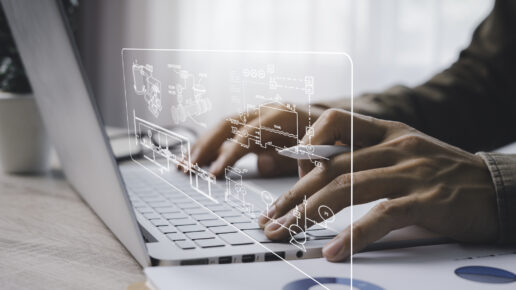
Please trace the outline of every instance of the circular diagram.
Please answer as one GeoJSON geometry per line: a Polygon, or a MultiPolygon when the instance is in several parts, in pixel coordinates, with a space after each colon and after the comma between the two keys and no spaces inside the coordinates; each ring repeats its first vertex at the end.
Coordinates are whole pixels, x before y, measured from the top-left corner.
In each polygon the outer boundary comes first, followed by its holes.
{"type": "Polygon", "coordinates": [[[501,269],[492,267],[484,266],[466,266],[455,269],[455,274],[460,277],[467,280],[484,283],[498,284],[507,283],[511,283],[516,281],[516,276],[514,273],[501,269]]]}
{"type": "Polygon", "coordinates": [[[318,209],[318,212],[321,219],[327,223],[330,223],[334,221],[335,219],[334,213],[331,209],[331,208],[325,205],[321,205],[318,209]]]}
{"type": "MultiPolygon", "coordinates": [[[[348,278],[338,277],[314,277],[314,281],[309,278],[296,280],[289,283],[284,286],[282,290],[307,290],[314,286],[319,285],[315,280],[322,284],[335,284],[339,285],[350,286],[352,280],[348,278]]],[[[380,286],[361,280],[353,279],[353,289],[364,290],[384,290],[380,286]]]]}

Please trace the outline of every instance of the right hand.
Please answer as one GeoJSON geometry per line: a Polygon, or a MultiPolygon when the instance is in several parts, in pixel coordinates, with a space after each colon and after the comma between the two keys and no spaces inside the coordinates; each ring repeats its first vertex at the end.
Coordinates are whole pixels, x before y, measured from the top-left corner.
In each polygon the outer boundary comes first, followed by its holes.
{"type": "MultiPolygon", "coordinates": [[[[264,148],[249,141],[249,148],[246,148],[235,142],[224,142],[230,138],[234,138],[241,143],[248,144],[248,138],[244,132],[251,127],[259,128],[260,124],[259,118],[250,116],[247,122],[247,126],[242,126],[238,128],[238,134],[233,134],[231,129],[232,125],[227,119],[223,120],[214,128],[200,137],[192,147],[190,163],[202,166],[210,165],[209,171],[216,176],[220,176],[224,174],[224,169],[228,166],[232,165],[238,160],[245,155],[252,152],[258,154],[258,168],[261,175],[265,177],[293,174],[297,174],[297,162],[293,159],[281,156],[271,147],[264,148]]],[[[298,125],[299,139],[304,135],[305,128],[308,124],[308,112],[300,108],[296,108],[298,115],[298,122],[293,121],[292,114],[279,110],[270,110],[265,114],[261,114],[261,125],[267,127],[273,127],[274,124],[281,124],[284,131],[293,132],[298,125]]],[[[278,134],[270,133],[262,129],[262,138],[272,142],[275,146],[283,146],[288,147],[297,145],[297,140],[278,134]]],[[[312,112],[312,121],[315,121],[316,117],[312,112]]],[[[238,119],[238,116],[233,116],[232,119],[238,119]]]]}

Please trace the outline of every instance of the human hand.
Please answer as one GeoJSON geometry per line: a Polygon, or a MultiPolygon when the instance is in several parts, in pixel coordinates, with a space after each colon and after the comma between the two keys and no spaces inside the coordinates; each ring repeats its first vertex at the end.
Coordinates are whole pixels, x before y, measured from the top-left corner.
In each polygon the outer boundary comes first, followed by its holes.
{"type": "MultiPolygon", "coordinates": [[[[290,174],[295,174],[297,171],[297,164],[295,160],[281,156],[274,150],[270,146],[266,149],[261,146],[254,143],[250,140],[249,135],[256,135],[259,126],[272,128],[276,125],[281,127],[283,131],[288,132],[298,131],[299,132],[304,132],[304,128],[308,125],[308,112],[301,108],[297,107],[296,110],[299,122],[295,122],[292,118],[292,114],[281,110],[270,110],[266,111],[260,117],[258,114],[250,115],[246,121],[246,127],[235,123],[238,122],[242,123],[241,117],[237,115],[227,118],[221,122],[213,129],[200,137],[192,147],[191,152],[191,164],[197,164],[201,166],[211,165],[209,171],[216,176],[220,176],[228,165],[232,165],[238,160],[245,155],[252,152],[258,154],[258,168],[261,175],[266,177],[290,174]],[[229,138],[234,138],[240,143],[230,142],[224,142],[229,138]],[[239,127],[237,132],[232,132],[232,126],[239,127]],[[238,143],[249,144],[247,148],[238,143]]],[[[280,134],[275,134],[261,129],[261,139],[266,140],[277,146],[284,146],[288,147],[297,145],[297,139],[288,137],[280,134]]],[[[312,119],[315,120],[317,116],[317,111],[312,110],[312,119]]]]}
{"type": "MultiPolygon", "coordinates": [[[[426,135],[402,123],[382,120],[354,114],[354,145],[360,147],[353,155],[353,181],[350,173],[351,153],[342,154],[326,161],[320,169],[303,160],[300,164],[303,176],[290,191],[278,198],[270,208],[268,218],[262,215],[258,221],[270,239],[277,240],[289,237],[289,231],[280,225],[287,227],[297,221],[292,214],[293,208],[307,198],[306,212],[300,207],[301,215],[321,223],[317,210],[320,205],[329,206],[335,213],[352,204],[361,204],[386,198],[353,225],[353,251],[357,252],[393,230],[411,225],[418,225],[456,240],[470,242],[492,242],[498,237],[497,211],[495,191],[489,171],[481,158],[426,135]],[[353,185],[353,201],[350,193],[353,185]]],[[[331,109],[324,112],[314,125],[315,133],[310,142],[314,145],[341,142],[349,145],[351,141],[351,113],[341,110],[331,109]]],[[[329,261],[340,261],[350,256],[351,227],[347,227],[323,248],[323,254],[329,261]]],[[[310,224],[300,227],[308,228],[310,224]]]]}

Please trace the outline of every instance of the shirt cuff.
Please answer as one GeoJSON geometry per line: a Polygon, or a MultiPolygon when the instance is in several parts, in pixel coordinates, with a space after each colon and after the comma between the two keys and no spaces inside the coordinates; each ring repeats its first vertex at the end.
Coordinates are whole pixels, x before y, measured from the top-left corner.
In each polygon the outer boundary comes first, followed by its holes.
{"type": "Polygon", "coordinates": [[[505,244],[516,243],[516,155],[493,153],[479,152],[476,154],[483,158],[490,172],[495,188],[497,199],[497,203],[499,223],[499,242],[505,244]]]}

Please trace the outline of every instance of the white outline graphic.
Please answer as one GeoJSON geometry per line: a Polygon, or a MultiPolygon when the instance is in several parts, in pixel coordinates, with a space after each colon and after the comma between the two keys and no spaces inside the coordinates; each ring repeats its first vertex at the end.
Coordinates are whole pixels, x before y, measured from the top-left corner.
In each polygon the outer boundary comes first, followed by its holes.
{"type": "Polygon", "coordinates": [[[195,190],[213,201],[218,202],[212,195],[211,189],[212,185],[216,183],[216,178],[209,172],[201,168],[196,164],[192,165],[190,161],[190,144],[188,139],[181,135],[147,121],[136,116],[135,112],[133,109],[134,132],[137,132],[136,137],[136,144],[140,144],[143,149],[143,157],[159,168],[160,174],[168,173],[174,166],[182,168],[184,171],[189,173],[191,187],[195,190]],[[170,147],[174,147],[179,148],[178,153],[171,152],[170,147]]]}
{"type": "Polygon", "coordinates": [[[148,110],[157,118],[162,110],[161,89],[161,82],[152,76],[153,70],[153,66],[148,64],[144,66],[145,65],[140,65],[135,61],[132,66],[133,80],[134,81],[133,86],[134,90],[137,95],[143,95],[145,100],[148,105],[148,110]]]}
{"type": "Polygon", "coordinates": [[[248,214],[253,217],[255,217],[253,204],[246,202],[247,189],[243,182],[243,174],[247,173],[247,169],[241,169],[230,166],[225,167],[226,192],[225,190],[225,201],[231,205],[237,208],[243,212],[248,214]]]}
{"type": "MultiPolygon", "coordinates": [[[[354,72],[354,65],[350,56],[346,52],[310,51],[274,51],[252,50],[213,50],[191,49],[157,49],[135,48],[122,48],[122,65],[125,67],[123,56],[124,52],[129,51],[149,51],[174,52],[219,53],[241,53],[248,54],[252,53],[261,54],[274,54],[279,55],[283,54],[306,55],[333,55],[344,56],[349,61],[350,69],[350,88],[349,95],[351,99],[351,148],[354,148],[353,125],[354,103],[353,99],[354,93],[354,80],[353,76],[354,72]]],[[[228,223],[228,225],[232,227],[256,243],[279,259],[283,261],[325,289],[330,289],[302,270],[267,247],[233,225],[228,223]]],[[[203,208],[207,210],[219,218],[223,220],[219,215],[209,209],[169,182],[165,180],[166,183],[177,190],[182,193],[203,208]]],[[[351,225],[351,241],[353,241],[353,186],[351,188],[351,207],[350,211],[351,225]]],[[[350,259],[351,266],[350,271],[350,288],[353,288],[353,257],[351,254],[350,259]]],[[[354,153],[351,149],[351,183],[353,184],[353,158],[354,153]]],[[[311,122],[311,101],[309,98],[308,105],[309,124],[311,122]]],[[[138,164],[150,172],[156,174],[151,170],[143,166],[139,161],[132,159],[138,164]]],[[[350,248],[351,252],[353,252],[353,243],[351,243],[350,248]]],[[[125,72],[124,68],[124,83],[126,83],[125,72]]],[[[128,110],[127,119],[129,124],[129,110],[128,110]]],[[[129,108],[126,97],[126,108],[129,108]]],[[[124,88],[127,97],[127,87],[124,88]]],[[[129,127],[127,132],[131,134],[129,127]]]]}
{"type": "MultiPolygon", "coordinates": [[[[281,94],[279,90],[292,90],[304,94],[309,105],[308,116],[308,126],[305,127],[303,133],[307,135],[309,140],[307,144],[311,144],[311,140],[314,135],[314,129],[311,125],[311,109],[310,100],[314,93],[314,85],[315,79],[312,75],[307,75],[301,78],[278,75],[275,64],[268,64],[263,68],[245,68],[240,71],[232,71],[230,76],[231,88],[231,100],[240,104],[239,114],[238,118],[231,117],[226,119],[231,125],[231,130],[235,137],[231,137],[226,140],[236,143],[248,150],[253,144],[259,146],[264,149],[272,148],[278,151],[288,148],[290,146],[282,146],[275,144],[264,136],[268,135],[275,134],[292,139],[292,143],[296,145],[301,144],[300,140],[302,136],[299,131],[299,116],[295,105],[283,102],[281,94]],[[269,126],[262,121],[263,117],[272,111],[279,111],[283,112],[285,116],[291,115],[289,123],[296,123],[295,128],[286,128],[281,124],[273,124],[269,126]],[[265,102],[256,106],[249,103],[249,98],[265,101],[265,102]],[[248,121],[252,117],[258,119],[258,126],[251,125],[248,121]],[[258,89],[259,93],[253,92],[251,88],[258,89]],[[247,142],[243,142],[236,138],[247,139],[247,142]]],[[[322,163],[316,159],[329,159],[316,155],[312,152],[310,160],[315,166],[321,167],[322,163]]]]}
{"type": "Polygon", "coordinates": [[[206,128],[206,124],[198,121],[194,118],[203,114],[204,114],[212,109],[212,104],[207,95],[207,89],[203,83],[203,82],[207,77],[207,73],[202,73],[194,74],[182,68],[181,65],[175,64],[168,64],[167,67],[171,69],[176,73],[180,80],[174,84],[168,85],[168,93],[176,98],[177,104],[171,107],[171,112],[174,123],[177,124],[182,123],[189,119],[199,126],[206,128]]]}

